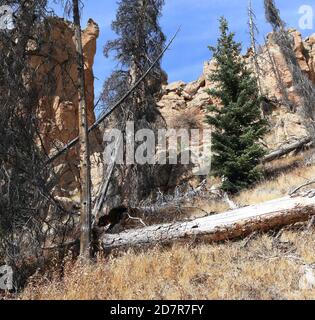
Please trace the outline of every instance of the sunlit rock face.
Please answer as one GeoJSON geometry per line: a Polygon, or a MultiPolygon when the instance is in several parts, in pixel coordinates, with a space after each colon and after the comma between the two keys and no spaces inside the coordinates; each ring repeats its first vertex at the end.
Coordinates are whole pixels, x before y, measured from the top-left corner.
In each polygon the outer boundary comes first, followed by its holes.
{"type": "MultiPolygon", "coordinates": [[[[78,105],[76,53],[74,39],[74,30],[72,24],[62,19],[52,18],[49,22],[49,27],[44,41],[40,44],[29,42],[30,64],[36,72],[34,82],[40,93],[38,111],[41,141],[46,153],[50,155],[70,141],[78,135],[78,105]]],[[[89,20],[87,27],[82,32],[82,36],[84,59],[85,85],[89,126],[95,121],[94,107],[94,82],[93,67],[96,50],[96,42],[99,35],[99,27],[93,20],[89,20]]],[[[58,197],[69,197],[79,200],[79,167],[78,146],[68,151],[64,156],[57,159],[54,163],[56,173],[59,180],[55,193],[58,197]]],[[[101,133],[96,130],[90,137],[93,187],[94,191],[98,188],[102,175],[101,146],[101,133]]]]}
{"type": "MultiPolygon", "coordinates": [[[[271,129],[264,139],[264,144],[271,149],[275,149],[281,146],[306,136],[307,132],[303,124],[303,118],[301,114],[301,102],[292,83],[292,77],[279,47],[274,43],[272,34],[268,34],[266,45],[259,48],[258,57],[258,61],[260,69],[260,75],[263,93],[272,101],[267,107],[266,116],[269,120],[271,129]],[[284,102],[284,98],[279,87],[275,74],[275,67],[287,91],[289,99],[297,108],[293,111],[288,110],[284,102]]],[[[221,102],[211,98],[207,92],[207,89],[213,88],[214,84],[209,80],[209,76],[216,67],[215,61],[211,60],[204,63],[204,68],[203,73],[198,80],[187,84],[180,81],[170,84],[164,87],[164,91],[158,105],[169,126],[172,126],[178,118],[182,119],[184,114],[191,118],[190,124],[194,123],[199,127],[208,128],[204,121],[207,106],[212,103],[219,104],[221,102]]],[[[293,30],[289,30],[294,42],[294,50],[299,64],[303,72],[315,83],[315,34],[310,36],[303,41],[300,32],[293,30]]],[[[253,55],[250,49],[244,58],[248,67],[254,70],[253,63],[253,55]]]]}
{"type": "MultiPolygon", "coordinates": [[[[40,87],[49,87],[49,91],[39,97],[39,107],[40,129],[43,143],[47,153],[52,154],[58,148],[62,146],[78,135],[78,102],[76,86],[77,80],[77,70],[75,58],[74,32],[71,24],[63,20],[54,18],[51,22],[52,27],[48,32],[47,41],[42,43],[40,48],[35,44],[30,42],[30,51],[41,52],[30,57],[30,65],[37,70],[36,85],[40,87]]],[[[260,68],[260,75],[263,93],[272,101],[267,107],[265,114],[269,121],[270,127],[269,133],[264,137],[264,145],[271,149],[277,148],[307,135],[301,112],[301,102],[294,88],[291,75],[283,57],[280,49],[274,42],[271,33],[267,38],[267,43],[259,49],[258,61],[260,68]],[[292,111],[288,110],[275,76],[274,65],[287,91],[290,101],[296,105],[296,110],[292,111]]],[[[164,120],[167,128],[182,129],[199,129],[203,130],[211,128],[204,122],[208,104],[221,104],[206,92],[215,85],[209,80],[209,76],[216,67],[215,61],[211,60],[204,63],[203,74],[196,80],[190,83],[179,81],[169,84],[164,84],[157,102],[157,108],[164,120]]],[[[79,169],[78,146],[54,162],[59,182],[55,192],[58,197],[79,200],[79,169]]],[[[94,21],[90,20],[87,26],[82,32],[85,67],[86,90],[89,125],[95,121],[94,108],[94,85],[93,66],[99,29],[94,21]]],[[[294,30],[290,30],[294,43],[295,54],[303,71],[311,80],[315,82],[315,33],[303,41],[300,33],[294,30]]],[[[164,191],[186,181],[201,181],[193,175],[193,168],[174,167],[163,167],[156,185],[164,191]]],[[[101,133],[96,130],[91,136],[91,146],[92,178],[94,194],[98,188],[102,179],[103,167],[102,160],[101,133]]],[[[250,49],[247,54],[243,57],[248,67],[253,69],[253,55],[250,49]]],[[[204,148],[201,141],[200,149],[204,148]]]]}

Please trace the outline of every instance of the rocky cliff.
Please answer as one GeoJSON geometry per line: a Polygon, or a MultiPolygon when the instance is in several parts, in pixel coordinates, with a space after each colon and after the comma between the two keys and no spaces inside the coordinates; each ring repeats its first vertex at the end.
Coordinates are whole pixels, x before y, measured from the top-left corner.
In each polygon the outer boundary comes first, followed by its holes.
{"type": "MultiPolygon", "coordinates": [[[[279,47],[272,41],[272,33],[267,38],[267,44],[260,48],[258,58],[260,77],[262,84],[262,91],[269,99],[269,105],[266,107],[265,114],[269,121],[270,125],[269,133],[265,136],[264,143],[269,149],[276,149],[285,144],[298,140],[308,135],[303,125],[303,121],[301,113],[301,103],[299,98],[292,83],[292,78],[279,47]],[[290,103],[294,106],[293,110],[289,110],[278,82],[275,71],[277,72],[287,93],[290,103]]],[[[208,79],[210,74],[215,67],[215,61],[205,61],[203,73],[198,80],[192,82],[187,84],[181,81],[164,86],[162,96],[158,104],[160,111],[166,120],[169,127],[179,126],[180,125],[205,128],[206,124],[204,122],[207,105],[218,102],[219,101],[213,101],[206,91],[214,85],[208,79]]],[[[299,63],[302,69],[315,84],[315,33],[303,41],[300,33],[295,30],[290,30],[294,40],[294,50],[299,63]]],[[[253,55],[250,49],[244,57],[249,67],[253,69],[253,55]]]]}
{"type": "MultiPolygon", "coordinates": [[[[34,70],[36,90],[40,93],[39,99],[38,116],[40,120],[39,127],[42,147],[49,156],[78,135],[78,105],[77,82],[76,50],[74,40],[74,31],[72,24],[62,19],[52,18],[48,21],[49,28],[42,43],[29,42],[30,64],[34,70]]],[[[54,162],[57,180],[59,179],[58,186],[55,191],[55,197],[66,197],[75,200],[79,200],[79,166],[78,147],[72,149],[54,162]]],[[[85,66],[86,93],[88,116],[88,121],[90,125],[95,121],[94,106],[94,83],[93,66],[96,49],[96,42],[99,35],[99,27],[93,20],[89,20],[87,27],[82,32],[83,49],[85,66]]],[[[96,190],[100,182],[102,175],[101,147],[101,134],[97,130],[90,136],[91,146],[91,156],[94,191],[96,190]]]]}
{"type": "MultiPolygon", "coordinates": [[[[30,62],[36,72],[36,82],[38,86],[49,86],[49,92],[42,95],[39,100],[39,117],[41,121],[40,129],[42,138],[42,142],[47,153],[51,154],[57,149],[78,135],[78,104],[76,87],[77,73],[75,59],[74,31],[71,24],[61,19],[53,18],[51,22],[51,28],[47,37],[48,41],[40,45],[40,51],[36,44],[30,43],[30,51],[37,54],[31,55],[30,62]]],[[[258,59],[263,93],[270,99],[264,115],[269,119],[270,129],[263,142],[269,149],[276,149],[281,146],[307,136],[301,113],[300,100],[292,83],[292,78],[280,50],[269,35],[267,39],[267,44],[260,48],[258,59]],[[276,72],[283,83],[290,101],[295,107],[291,111],[288,107],[276,77],[276,72]]],[[[203,73],[197,80],[190,83],[179,81],[164,86],[157,104],[159,110],[169,128],[197,128],[204,129],[209,127],[204,121],[208,105],[219,101],[213,101],[206,90],[214,86],[208,79],[211,72],[215,67],[215,61],[206,61],[203,73]]],[[[78,148],[75,148],[55,162],[56,173],[60,180],[56,192],[56,196],[63,199],[79,200],[79,171],[78,148]]],[[[88,106],[88,116],[90,125],[95,121],[94,108],[94,87],[93,64],[96,51],[96,41],[99,34],[98,25],[91,19],[82,34],[85,63],[86,90],[88,106]]],[[[294,39],[296,56],[302,69],[314,83],[315,81],[315,34],[309,37],[303,41],[300,33],[294,30],[290,30],[294,39]]],[[[98,188],[102,178],[103,167],[101,153],[101,134],[98,130],[91,135],[92,154],[91,158],[94,192],[98,188]]],[[[173,187],[182,182],[190,179],[191,172],[183,172],[182,168],[176,168],[160,176],[167,176],[168,185],[173,187]]],[[[253,55],[250,49],[244,57],[249,67],[253,69],[253,55]]]]}

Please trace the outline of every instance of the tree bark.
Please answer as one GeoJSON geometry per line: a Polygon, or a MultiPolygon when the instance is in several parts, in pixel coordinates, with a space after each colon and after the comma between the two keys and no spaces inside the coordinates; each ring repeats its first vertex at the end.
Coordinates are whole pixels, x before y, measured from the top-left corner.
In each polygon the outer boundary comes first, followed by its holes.
{"type": "Polygon", "coordinates": [[[81,189],[81,227],[80,250],[80,257],[86,260],[90,260],[92,256],[91,247],[91,183],[90,160],[87,114],[87,108],[85,92],[85,85],[84,64],[81,31],[79,5],[78,0],[73,0],[73,16],[75,32],[76,55],[77,61],[78,83],[79,116],[79,131],[80,153],[80,167],[81,189]]]}
{"type": "Polygon", "coordinates": [[[292,224],[298,222],[303,222],[308,220],[315,215],[315,198],[304,197],[300,196],[294,198],[289,196],[283,198],[219,214],[197,219],[192,221],[151,226],[145,228],[127,231],[119,234],[106,234],[102,239],[103,249],[106,251],[113,249],[125,249],[133,247],[141,247],[152,246],[158,244],[167,244],[177,242],[203,241],[210,242],[217,242],[241,237],[245,237],[255,231],[265,231],[274,228],[292,224]]]}

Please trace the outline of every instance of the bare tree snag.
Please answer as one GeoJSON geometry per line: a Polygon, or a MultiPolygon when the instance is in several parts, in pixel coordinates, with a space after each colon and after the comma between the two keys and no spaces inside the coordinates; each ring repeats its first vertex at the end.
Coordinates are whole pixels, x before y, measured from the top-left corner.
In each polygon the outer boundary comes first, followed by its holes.
{"type": "Polygon", "coordinates": [[[80,251],[80,258],[87,260],[91,259],[91,182],[90,161],[89,140],[88,133],[87,110],[85,91],[85,87],[84,64],[81,31],[79,5],[79,0],[73,0],[73,15],[75,34],[76,55],[77,61],[78,83],[79,114],[79,131],[80,153],[80,168],[81,190],[81,228],[80,251]]]}
{"type": "Polygon", "coordinates": [[[200,241],[213,242],[228,240],[247,236],[253,232],[258,231],[265,231],[274,228],[301,222],[307,221],[315,215],[315,197],[305,197],[299,196],[293,198],[289,196],[283,198],[219,214],[197,219],[192,221],[151,226],[145,228],[128,231],[118,234],[106,234],[102,240],[104,250],[107,251],[113,249],[123,249],[133,247],[141,247],[178,242],[200,241]]]}
{"type": "Polygon", "coordinates": [[[115,146],[115,152],[113,153],[109,163],[108,164],[106,172],[103,181],[102,186],[95,202],[95,204],[93,210],[93,216],[96,217],[101,211],[103,207],[106,197],[110,182],[115,166],[120,147],[121,147],[122,141],[122,137],[120,137],[117,142],[115,146]]]}
{"type": "Polygon", "coordinates": [[[301,140],[295,142],[287,146],[274,151],[265,156],[263,160],[264,163],[273,161],[273,160],[277,159],[294,151],[303,147],[312,142],[312,140],[310,137],[306,137],[301,140]]]}
{"type": "Polygon", "coordinates": [[[256,46],[256,40],[255,33],[259,31],[258,30],[256,25],[254,21],[255,17],[255,14],[252,7],[252,1],[250,0],[248,1],[248,5],[249,26],[250,35],[251,45],[253,52],[254,65],[257,82],[259,90],[259,95],[263,95],[263,93],[260,75],[260,67],[258,62],[256,46]]]}
{"type": "Polygon", "coordinates": [[[275,60],[275,58],[271,51],[269,47],[269,44],[266,38],[264,38],[265,46],[268,56],[269,62],[270,64],[277,83],[277,86],[284,100],[283,99],[283,104],[290,110],[292,110],[293,106],[289,98],[288,91],[282,79],[282,77],[278,66],[275,60]]]}

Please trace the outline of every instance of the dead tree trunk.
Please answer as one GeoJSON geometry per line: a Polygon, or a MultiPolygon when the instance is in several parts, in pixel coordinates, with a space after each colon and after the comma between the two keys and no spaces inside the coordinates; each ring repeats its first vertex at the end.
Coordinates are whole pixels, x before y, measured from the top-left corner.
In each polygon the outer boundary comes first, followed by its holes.
{"type": "Polygon", "coordinates": [[[246,236],[255,231],[264,231],[279,227],[309,220],[313,216],[315,216],[315,198],[299,196],[294,198],[290,196],[256,205],[243,208],[186,222],[181,222],[152,226],[140,229],[128,231],[118,234],[106,234],[102,240],[104,250],[107,251],[113,249],[124,249],[134,247],[141,247],[152,246],[158,244],[167,244],[176,242],[203,241],[211,242],[222,241],[246,236]]]}
{"type": "Polygon", "coordinates": [[[87,115],[87,107],[85,93],[85,85],[84,64],[82,44],[80,18],[79,5],[78,0],[73,0],[73,16],[75,32],[75,38],[77,61],[78,83],[79,116],[79,130],[80,152],[80,167],[81,189],[81,228],[80,251],[81,259],[90,260],[91,256],[91,184],[90,161],[87,115]]]}
{"type": "Polygon", "coordinates": [[[114,171],[115,166],[119,152],[119,150],[123,141],[122,142],[122,137],[120,137],[117,142],[115,146],[115,152],[113,153],[111,158],[108,164],[106,172],[104,177],[102,186],[95,202],[95,204],[93,210],[93,217],[97,217],[102,210],[107,194],[111,178],[114,171]]]}
{"type": "Polygon", "coordinates": [[[249,26],[251,45],[253,51],[254,67],[259,91],[259,95],[263,95],[263,93],[260,75],[260,68],[257,56],[255,31],[259,32],[258,31],[257,27],[254,21],[255,15],[252,7],[252,3],[251,0],[249,0],[248,5],[249,25],[249,26]]]}
{"type": "Polygon", "coordinates": [[[268,56],[271,67],[277,83],[278,88],[283,98],[283,103],[290,111],[294,109],[293,104],[290,100],[289,98],[288,91],[282,79],[279,68],[278,67],[274,57],[270,50],[269,45],[269,44],[266,38],[265,39],[265,46],[268,56]]]}
{"type": "Polygon", "coordinates": [[[274,151],[265,156],[263,160],[264,163],[269,162],[270,162],[279,158],[301,148],[302,148],[312,142],[312,138],[308,137],[306,137],[301,140],[295,142],[287,146],[274,151]]]}

